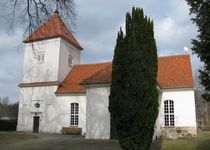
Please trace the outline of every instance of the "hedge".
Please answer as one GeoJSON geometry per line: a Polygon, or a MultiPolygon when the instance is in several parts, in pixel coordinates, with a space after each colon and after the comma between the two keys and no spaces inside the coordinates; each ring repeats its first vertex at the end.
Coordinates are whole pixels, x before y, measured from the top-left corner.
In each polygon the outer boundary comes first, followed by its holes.
{"type": "Polygon", "coordinates": [[[16,129],[17,123],[17,120],[15,119],[12,120],[0,120],[0,131],[17,130],[16,129]]]}

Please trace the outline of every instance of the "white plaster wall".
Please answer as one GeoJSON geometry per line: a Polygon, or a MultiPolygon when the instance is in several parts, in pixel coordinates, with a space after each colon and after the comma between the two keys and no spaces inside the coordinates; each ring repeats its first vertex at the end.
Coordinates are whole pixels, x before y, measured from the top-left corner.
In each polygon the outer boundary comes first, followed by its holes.
{"type": "Polygon", "coordinates": [[[84,93],[80,93],[82,94],[70,94],[59,96],[57,97],[58,103],[58,104],[62,109],[59,110],[60,118],[60,125],[59,123],[60,128],[65,127],[70,127],[70,104],[73,103],[79,103],[79,123],[78,127],[82,128],[82,134],[86,133],[86,94],[84,93]]]}
{"type": "Polygon", "coordinates": [[[59,70],[58,79],[59,81],[63,81],[69,72],[73,67],[76,64],[80,64],[80,55],[81,51],[77,49],[67,42],[65,40],[61,39],[60,51],[59,60],[59,70]],[[73,62],[72,66],[69,66],[68,62],[68,58],[69,54],[73,57],[73,62]]]}
{"type": "Polygon", "coordinates": [[[34,117],[36,112],[40,118],[40,131],[45,130],[47,130],[47,132],[52,132],[50,131],[55,130],[52,124],[49,123],[52,122],[53,122],[52,116],[55,116],[56,111],[54,111],[50,114],[47,113],[47,109],[48,110],[50,106],[55,106],[56,104],[56,97],[54,93],[57,89],[57,86],[44,86],[40,87],[30,87],[20,88],[20,95],[19,106],[18,123],[17,130],[20,131],[33,131],[33,115],[34,117]],[[40,108],[37,108],[34,106],[36,102],[40,103],[40,108]],[[49,115],[51,119],[49,121],[48,117],[49,115]],[[44,127],[47,126],[48,126],[48,128],[44,127]]]}
{"type": "Polygon", "coordinates": [[[161,110],[162,95],[162,92],[160,88],[158,87],[159,92],[158,101],[159,105],[158,110],[159,110],[155,125],[154,129],[153,140],[154,140],[161,136],[161,125],[162,121],[161,123],[162,118],[161,120],[161,114],[160,116],[161,112],[160,110],[161,110]]]}
{"type": "Polygon", "coordinates": [[[83,130],[83,135],[86,131],[86,98],[85,94],[62,96],[55,97],[57,96],[53,93],[57,90],[57,86],[43,86],[39,87],[34,87],[20,88],[20,96],[19,107],[18,122],[17,131],[21,131],[32,132],[33,130],[33,117],[35,116],[35,112],[40,118],[39,132],[48,133],[61,133],[62,126],[63,127],[69,127],[70,125],[70,103],[73,102],[78,102],[80,106],[79,115],[80,113],[79,121],[79,125],[83,130]],[[36,108],[34,104],[38,102],[41,106],[40,108],[36,108]]]}
{"type": "Polygon", "coordinates": [[[18,120],[17,131],[25,131],[32,132],[33,130],[33,117],[35,116],[35,112],[40,118],[40,123],[39,130],[40,132],[51,133],[59,133],[61,129],[59,127],[59,121],[60,117],[58,113],[61,109],[54,93],[57,89],[57,86],[44,86],[40,87],[34,87],[20,88],[20,94],[19,109],[18,120]],[[40,108],[36,108],[34,104],[38,102],[41,106],[40,108]]]}
{"type": "Polygon", "coordinates": [[[51,39],[29,43],[25,44],[24,66],[23,80],[22,83],[40,82],[47,81],[57,81],[58,79],[58,75],[59,57],[60,43],[61,39],[59,38],[54,38],[56,39],[51,39]],[[43,52],[45,55],[44,61],[43,63],[37,62],[37,54],[41,52],[43,52]]]}
{"type": "Polygon", "coordinates": [[[87,97],[86,106],[87,117],[86,120],[86,139],[110,139],[110,114],[108,109],[109,101],[110,87],[88,87],[86,91],[86,99],[87,97]]]}
{"type": "Polygon", "coordinates": [[[174,102],[174,108],[175,122],[175,126],[178,127],[196,127],[196,121],[195,106],[194,89],[192,88],[176,88],[178,89],[174,89],[162,90],[162,97],[160,113],[159,112],[160,122],[161,126],[164,127],[164,101],[167,100],[173,100],[174,102]]]}

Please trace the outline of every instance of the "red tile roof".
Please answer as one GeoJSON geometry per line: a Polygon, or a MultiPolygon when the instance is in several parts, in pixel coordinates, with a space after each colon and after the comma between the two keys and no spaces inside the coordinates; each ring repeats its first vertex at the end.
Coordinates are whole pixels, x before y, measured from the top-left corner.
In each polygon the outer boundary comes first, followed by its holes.
{"type": "Polygon", "coordinates": [[[191,66],[190,57],[189,55],[175,55],[177,56],[173,56],[159,57],[158,62],[158,80],[162,88],[169,88],[186,87],[193,87],[194,85],[193,79],[191,66]]]}
{"type": "Polygon", "coordinates": [[[81,82],[85,79],[93,75],[104,68],[105,68],[111,64],[111,62],[109,62],[107,63],[89,64],[83,64],[75,65],[74,67],[67,76],[63,82],[62,86],[61,86],[57,89],[56,93],[81,93],[86,92],[86,88],[80,85],[80,81],[81,82]]]}
{"type": "Polygon", "coordinates": [[[35,31],[27,38],[23,41],[26,43],[48,39],[59,37],[63,38],[64,39],[68,42],[72,44],[75,47],[81,50],[83,49],[73,35],[69,30],[60,17],[59,14],[55,13],[50,17],[50,18],[35,31]]]}
{"type": "Polygon", "coordinates": [[[112,63],[109,64],[109,65],[96,73],[90,77],[83,80],[82,83],[83,84],[93,84],[98,83],[96,84],[103,83],[109,83],[111,82],[112,68],[112,63]]]}
{"type": "MultiPolygon", "coordinates": [[[[160,57],[158,59],[158,83],[160,84],[161,88],[169,88],[188,87],[192,87],[194,86],[193,82],[192,69],[191,70],[190,56],[188,55],[178,55],[174,56],[170,56],[160,57]]],[[[109,63],[96,64],[76,65],[66,78],[63,83],[63,86],[58,87],[57,93],[66,93],[85,92],[85,87],[84,87],[79,84],[90,84],[107,83],[111,83],[111,82],[112,65],[110,61],[109,63]]]]}

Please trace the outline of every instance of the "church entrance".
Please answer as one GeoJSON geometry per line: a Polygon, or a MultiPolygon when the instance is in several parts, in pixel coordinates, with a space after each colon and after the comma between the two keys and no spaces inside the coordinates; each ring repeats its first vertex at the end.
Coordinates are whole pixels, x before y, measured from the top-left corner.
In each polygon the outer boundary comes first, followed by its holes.
{"type": "Polygon", "coordinates": [[[33,126],[33,132],[38,133],[39,131],[39,120],[40,120],[39,116],[34,116],[34,120],[32,121],[34,121],[33,126]]]}

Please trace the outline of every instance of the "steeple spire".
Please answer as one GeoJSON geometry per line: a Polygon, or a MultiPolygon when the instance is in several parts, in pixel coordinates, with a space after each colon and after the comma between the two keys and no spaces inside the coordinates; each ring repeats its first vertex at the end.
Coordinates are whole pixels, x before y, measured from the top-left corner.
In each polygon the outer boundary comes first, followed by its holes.
{"type": "Polygon", "coordinates": [[[58,8],[59,6],[59,0],[55,0],[56,2],[56,8],[54,12],[55,13],[59,14],[58,8]]]}

